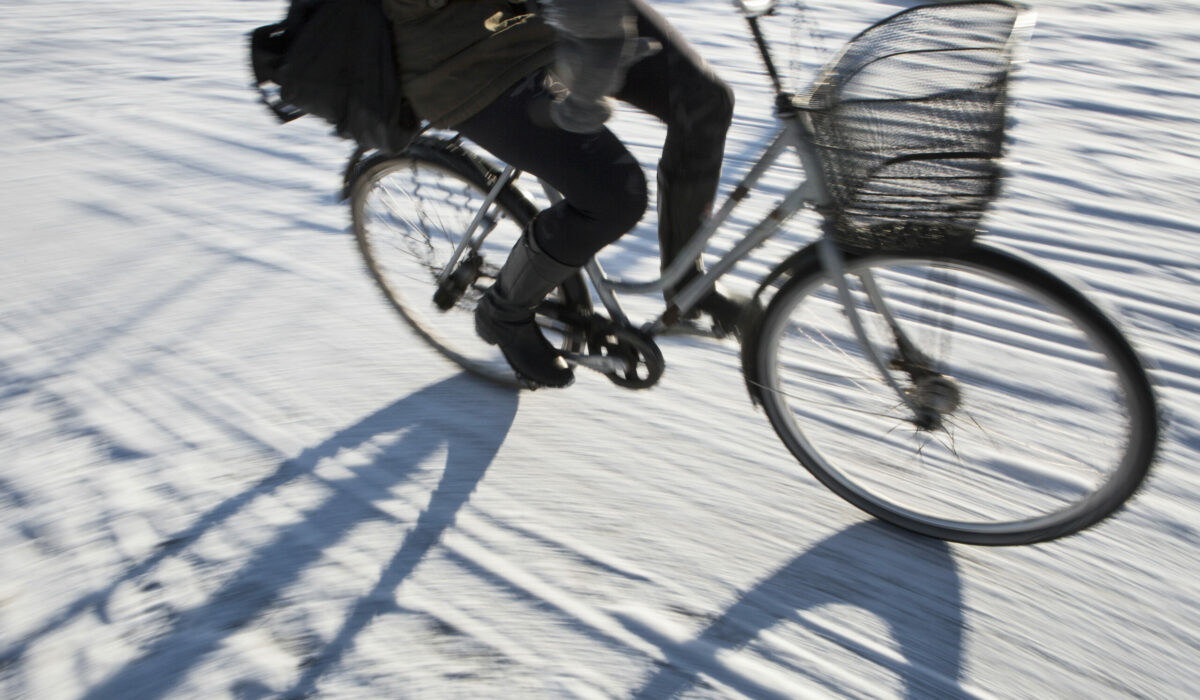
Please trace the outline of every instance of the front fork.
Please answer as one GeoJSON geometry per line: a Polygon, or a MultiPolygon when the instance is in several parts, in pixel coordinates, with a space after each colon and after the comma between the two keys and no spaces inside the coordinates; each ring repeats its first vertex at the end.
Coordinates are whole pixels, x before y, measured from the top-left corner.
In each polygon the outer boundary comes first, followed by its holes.
{"type": "Polygon", "coordinates": [[[853,273],[860,281],[871,306],[884,320],[890,331],[895,350],[891,357],[884,358],[877,345],[868,336],[861,314],[849,286],[845,257],[828,231],[817,243],[821,263],[834,282],[844,313],[868,359],[903,404],[911,411],[913,424],[921,430],[934,430],[941,427],[943,417],[957,409],[961,398],[957,383],[951,378],[934,369],[934,361],[912,341],[890,309],[874,277],[869,270],[853,273]],[[908,386],[901,385],[894,370],[898,370],[909,377],[908,386]]]}

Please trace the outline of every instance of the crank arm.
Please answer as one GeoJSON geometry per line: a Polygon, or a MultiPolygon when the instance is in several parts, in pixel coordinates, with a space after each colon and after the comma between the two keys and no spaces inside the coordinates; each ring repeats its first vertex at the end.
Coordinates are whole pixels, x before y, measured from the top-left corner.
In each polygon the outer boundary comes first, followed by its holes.
{"type": "Polygon", "coordinates": [[[694,321],[681,321],[663,329],[658,335],[663,336],[676,336],[697,337],[711,339],[722,339],[724,336],[719,335],[713,326],[701,324],[694,321]]]}
{"type": "Polygon", "coordinates": [[[563,353],[562,357],[570,364],[581,366],[608,375],[630,371],[627,362],[617,358],[607,356],[573,353],[563,353]]]}

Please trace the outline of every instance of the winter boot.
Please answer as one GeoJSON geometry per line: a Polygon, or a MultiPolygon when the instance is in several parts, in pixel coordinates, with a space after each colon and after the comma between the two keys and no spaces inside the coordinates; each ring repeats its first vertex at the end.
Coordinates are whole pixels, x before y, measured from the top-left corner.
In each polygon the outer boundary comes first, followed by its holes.
{"type": "MultiPolygon", "coordinates": [[[[666,268],[699,230],[712,203],[715,187],[710,183],[665,175],[660,171],[658,179],[658,203],[660,255],[662,270],[666,268]]],[[[737,321],[749,300],[732,294],[717,284],[713,290],[699,301],[684,318],[694,320],[702,312],[708,314],[723,333],[737,334],[737,321]]],[[[664,296],[669,303],[677,291],[705,272],[702,262],[698,257],[677,286],[664,288],[664,296]]]]}
{"type": "Polygon", "coordinates": [[[534,387],[564,387],[571,384],[574,377],[571,369],[542,333],[535,321],[535,309],[544,297],[579,268],[557,262],[538,247],[529,228],[515,245],[492,286],[484,295],[475,311],[475,324],[478,335],[489,344],[497,345],[520,379],[534,387]]]}

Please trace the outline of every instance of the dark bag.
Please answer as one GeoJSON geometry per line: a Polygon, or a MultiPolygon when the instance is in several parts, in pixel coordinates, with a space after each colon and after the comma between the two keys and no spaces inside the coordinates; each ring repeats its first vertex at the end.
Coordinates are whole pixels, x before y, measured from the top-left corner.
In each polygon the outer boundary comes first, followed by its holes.
{"type": "Polygon", "coordinates": [[[362,147],[396,152],[404,149],[421,129],[420,121],[401,91],[390,22],[383,11],[381,0],[293,0],[284,21],[255,29],[250,38],[251,63],[257,85],[265,102],[283,123],[308,113],[331,122],[340,137],[356,140],[362,147]]]}

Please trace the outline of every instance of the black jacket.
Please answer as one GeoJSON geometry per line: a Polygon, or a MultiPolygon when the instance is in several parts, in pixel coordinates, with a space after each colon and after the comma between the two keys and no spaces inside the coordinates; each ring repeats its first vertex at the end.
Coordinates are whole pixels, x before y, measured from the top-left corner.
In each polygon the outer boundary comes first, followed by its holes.
{"type": "Polygon", "coordinates": [[[550,64],[554,57],[555,33],[538,15],[524,12],[524,3],[513,3],[506,0],[384,0],[384,9],[393,24],[402,89],[418,115],[438,127],[450,127],[472,116],[529,74],[550,64]]]}

